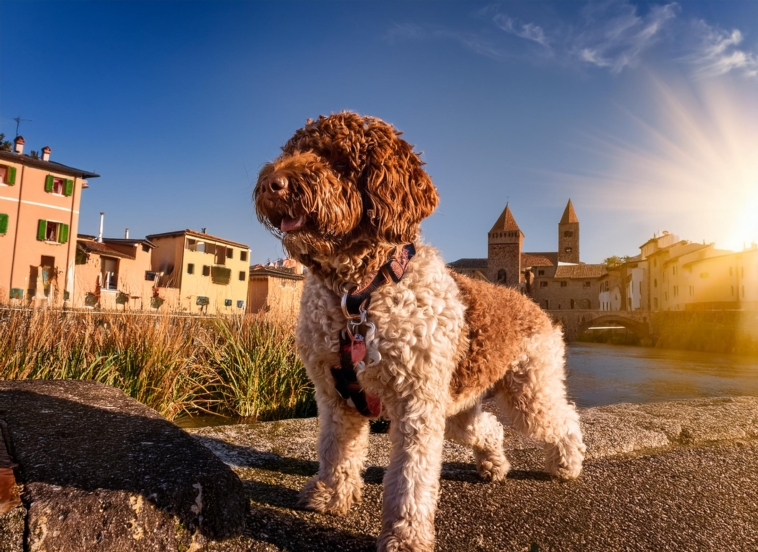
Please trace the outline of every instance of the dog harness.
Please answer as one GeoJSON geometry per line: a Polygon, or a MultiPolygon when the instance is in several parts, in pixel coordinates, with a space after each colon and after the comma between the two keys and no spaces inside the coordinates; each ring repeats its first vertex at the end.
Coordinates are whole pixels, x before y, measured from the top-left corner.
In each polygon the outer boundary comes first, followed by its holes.
{"type": "Polygon", "coordinates": [[[366,285],[349,292],[343,289],[341,304],[342,310],[347,320],[346,328],[340,332],[339,364],[330,369],[339,395],[344,399],[362,415],[371,418],[379,416],[381,412],[381,402],[378,397],[365,393],[357,380],[357,371],[361,371],[367,366],[372,366],[378,363],[381,358],[377,351],[367,351],[366,342],[372,339],[375,333],[375,325],[367,320],[367,312],[373,291],[389,282],[398,283],[404,275],[408,264],[415,254],[414,244],[407,244],[394,252],[390,260],[382,266],[374,278],[366,285]],[[366,328],[365,337],[359,331],[362,325],[366,328]],[[368,365],[364,360],[368,356],[368,365]]]}

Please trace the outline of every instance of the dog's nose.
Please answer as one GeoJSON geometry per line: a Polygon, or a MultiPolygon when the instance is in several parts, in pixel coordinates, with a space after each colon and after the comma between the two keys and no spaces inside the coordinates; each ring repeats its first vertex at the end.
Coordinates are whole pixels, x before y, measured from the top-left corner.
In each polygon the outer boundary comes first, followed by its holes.
{"type": "Polygon", "coordinates": [[[264,185],[264,191],[274,196],[281,195],[282,192],[288,188],[288,182],[285,176],[278,175],[269,178],[267,182],[264,185]]]}

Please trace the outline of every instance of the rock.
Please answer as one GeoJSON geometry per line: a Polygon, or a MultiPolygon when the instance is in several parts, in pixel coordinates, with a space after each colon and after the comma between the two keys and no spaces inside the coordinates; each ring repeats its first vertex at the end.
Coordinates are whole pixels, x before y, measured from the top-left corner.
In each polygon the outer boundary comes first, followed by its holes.
{"type": "Polygon", "coordinates": [[[16,465],[11,458],[8,448],[7,428],[4,423],[0,421],[0,552],[22,552],[23,544],[24,526],[26,511],[21,502],[19,488],[15,479],[14,469],[16,465]]]}
{"type": "Polygon", "coordinates": [[[73,551],[96,547],[100,550],[199,550],[209,541],[237,536],[243,530],[247,498],[240,480],[224,463],[182,430],[115,388],[91,381],[0,381],[0,417],[7,425],[19,481],[23,486],[22,498],[27,508],[27,549],[34,551],[73,551]]]}

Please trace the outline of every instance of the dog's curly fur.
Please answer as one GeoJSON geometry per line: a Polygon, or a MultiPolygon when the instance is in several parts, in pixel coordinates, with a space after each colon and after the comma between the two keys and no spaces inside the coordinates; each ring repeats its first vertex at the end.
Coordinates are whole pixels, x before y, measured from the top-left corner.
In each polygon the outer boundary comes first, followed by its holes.
{"type": "MultiPolygon", "coordinates": [[[[383,521],[377,549],[425,551],[434,548],[434,524],[444,437],[473,448],[479,474],[484,480],[503,482],[510,467],[503,451],[503,428],[493,415],[481,411],[481,398],[493,390],[516,429],[545,442],[547,472],[566,480],[579,476],[585,451],[575,407],[567,401],[564,382],[564,348],[561,333],[538,306],[516,291],[450,273],[434,248],[417,243],[417,252],[400,283],[383,286],[373,293],[367,318],[376,325],[376,336],[366,345],[381,354],[381,362],[357,373],[363,389],[381,398],[385,416],[390,418],[391,458],[385,477],[383,521]]],[[[330,370],[338,361],[339,333],[347,323],[339,305],[343,285],[362,285],[369,281],[398,245],[418,241],[420,221],[435,210],[439,197],[417,154],[392,126],[376,118],[344,112],[309,122],[287,142],[280,157],[262,168],[254,193],[258,218],[280,238],[289,254],[310,268],[303,295],[297,334],[298,349],[316,389],[319,417],[319,473],[301,490],[301,505],[323,513],[344,514],[361,497],[363,467],[368,443],[368,421],[346,403],[336,391],[330,370]]]]}

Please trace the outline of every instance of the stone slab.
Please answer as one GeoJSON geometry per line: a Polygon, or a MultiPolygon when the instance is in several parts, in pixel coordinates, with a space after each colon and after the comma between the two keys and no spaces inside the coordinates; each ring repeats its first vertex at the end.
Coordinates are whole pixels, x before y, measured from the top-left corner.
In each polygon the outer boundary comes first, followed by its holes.
{"type": "Polygon", "coordinates": [[[233,537],[242,532],[247,501],[241,481],[225,464],[182,430],[115,388],[93,382],[73,381],[0,381],[0,417],[7,425],[19,481],[23,486],[22,498],[27,509],[27,549],[33,551],[114,550],[199,550],[210,541],[233,537]]]}
{"type": "MultiPolygon", "coordinates": [[[[584,472],[578,480],[569,482],[552,481],[542,470],[543,458],[541,444],[508,430],[505,447],[513,467],[504,485],[484,484],[478,479],[470,450],[446,442],[437,523],[438,551],[567,550],[647,550],[730,551],[758,550],[758,397],[719,398],[640,405],[628,404],[580,410],[588,451],[584,472]]],[[[387,435],[371,435],[363,500],[342,518],[298,510],[296,505],[299,488],[317,471],[316,438],[318,423],[314,418],[189,430],[234,469],[245,483],[252,508],[245,534],[209,548],[217,552],[319,550],[372,551],[381,527],[382,478],[388,461],[389,441],[387,435]]],[[[492,402],[486,408],[497,411],[492,402]]]]}

